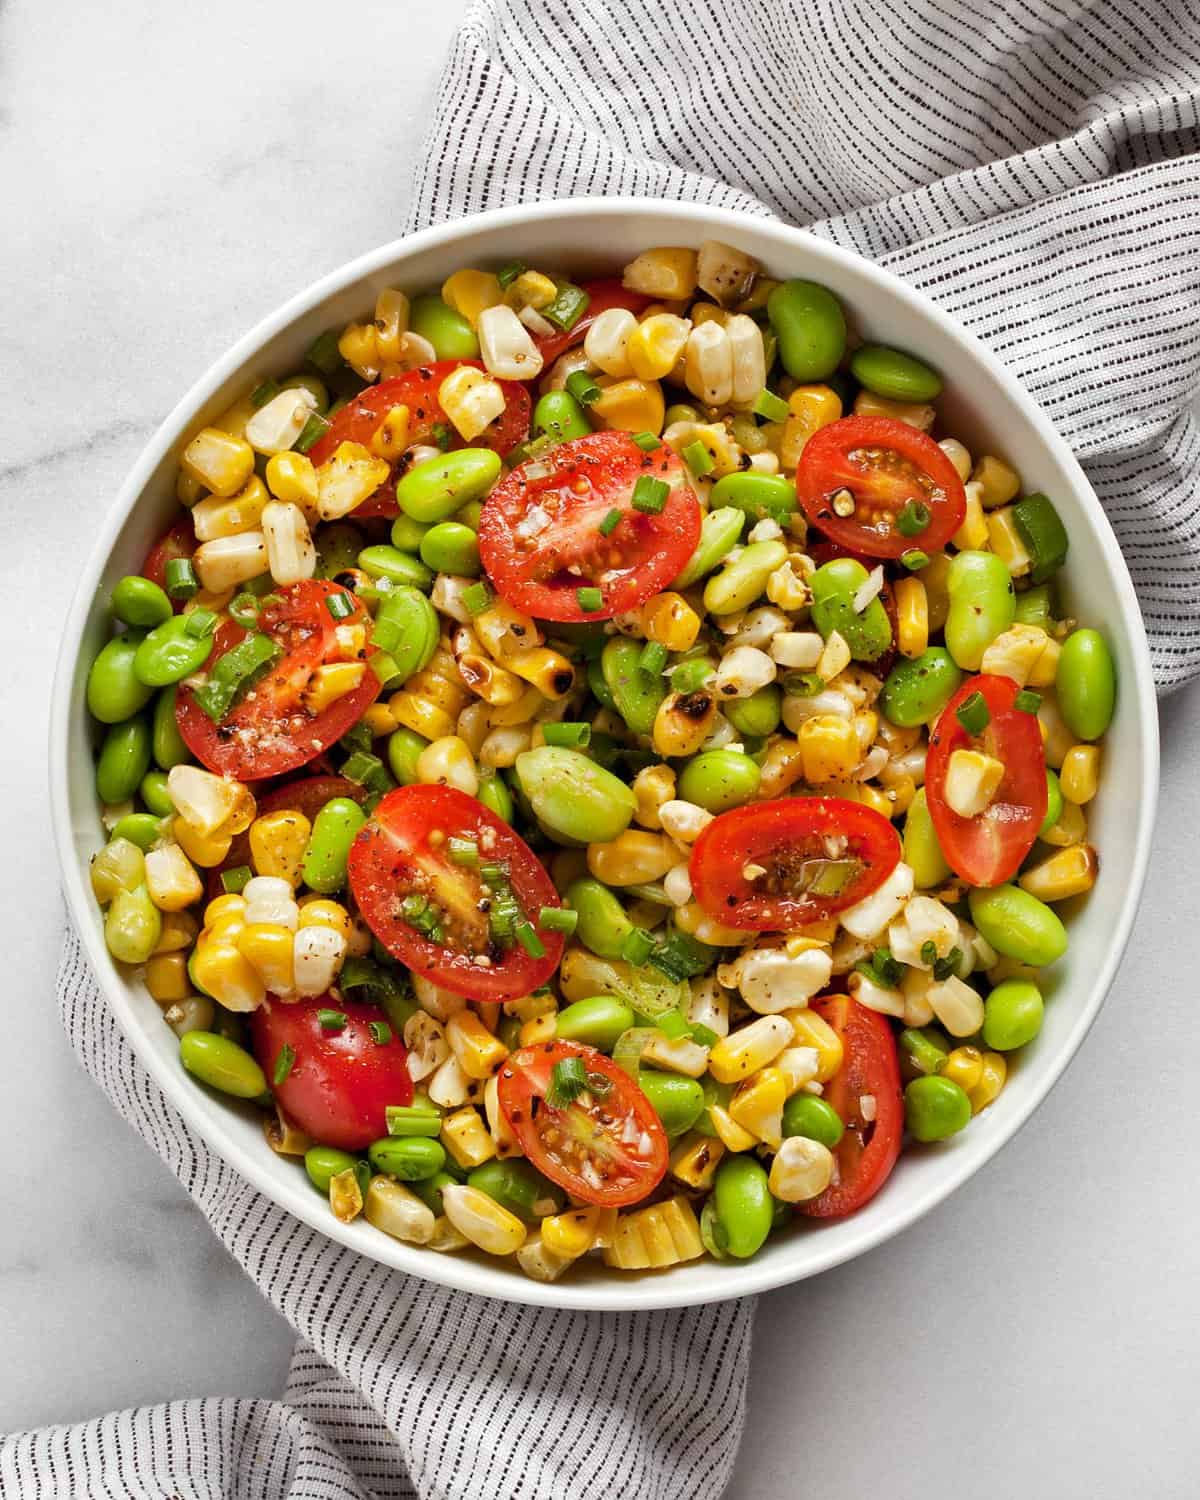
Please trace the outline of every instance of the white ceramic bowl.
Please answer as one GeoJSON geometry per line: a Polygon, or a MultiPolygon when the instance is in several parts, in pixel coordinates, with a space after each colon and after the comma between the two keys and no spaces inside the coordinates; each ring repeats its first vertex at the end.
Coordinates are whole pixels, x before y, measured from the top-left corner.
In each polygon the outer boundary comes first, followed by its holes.
{"type": "Polygon", "coordinates": [[[68,904],[103,992],[139,1057],[191,1128],[276,1204],[357,1251],[407,1272],[483,1295],[556,1306],[616,1310],[692,1304],[751,1294],[807,1277],[868,1250],[910,1224],[980,1168],[1023,1124],[1063,1071],[1098,1012],[1126,942],[1145,875],[1158,783],[1157,719],[1148,655],[1138,605],[1113,533],[1079,465],[1035,403],[986,349],[923,296],[861,258],[779,223],[681,203],[585,199],[500,210],[417,234],[363,256],[294,297],[227,352],[184,397],[144,450],[105,521],[67,619],[54,693],[50,748],[53,819],[68,904]],[[297,1163],[274,1156],[264,1141],[258,1114],[198,1088],[179,1066],[176,1039],[143,987],[119,974],[104,948],[101,915],[88,888],[88,861],[103,842],[93,784],[93,731],[84,708],[86,670],[106,635],[108,591],[121,575],[135,570],[175,509],[174,480],[178,452],[187,438],[259,377],[293,370],[316,333],[367,313],[380,287],[436,287],[453,269],[520,258],[581,273],[609,270],[651,245],[699,243],[712,236],[750,251],[773,275],[810,277],[836,292],[861,335],[920,353],[945,376],[947,427],[976,451],[992,448],[1014,460],[1028,489],[1049,492],[1063,515],[1072,543],[1065,584],[1082,620],[1103,627],[1115,650],[1120,689],[1117,715],[1106,741],[1103,791],[1088,816],[1102,862],[1099,883],[1070,921],[1070,952],[1054,971],[1043,1033],[1014,1068],[1002,1097],[957,1139],[905,1154],[883,1191],[860,1213],[845,1221],[804,1225],[773,1238],[755,1260],[717,1264],[707,1258],[666,1272],[632,1275],[581,1267],[553,1286],[532,1282],[513,1263],[431,1253],[390,1239],[363,1222],[337,1224],[297,1163]]]}

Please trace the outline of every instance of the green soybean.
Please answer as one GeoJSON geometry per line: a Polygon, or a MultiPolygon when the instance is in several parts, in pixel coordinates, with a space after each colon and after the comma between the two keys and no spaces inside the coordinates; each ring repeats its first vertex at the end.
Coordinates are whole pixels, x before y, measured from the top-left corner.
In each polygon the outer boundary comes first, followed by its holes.
{"type": "Polygon", "coordinates": [[[434,523],[447,519],[468,502],[482,500],[500,476],[502,465],[499,457],[492,449],[468,447],[427,460],[406,471],[396,485],[396,498],[401,510],[416,521],[434,523]]]}
{"type": "Polygon", "coordinates": [[[579,914],[575,935],[589,950],[601,957],[620,960],[625,941],[635,929],[617,896],[598,880],[587,877],[572,882],[565,893],[565,903],[579,914]]]}
{"type": "Polygon", "coordinates": [[[112,726],[106,734],[99,753],[96,770],[96,790],[101,802],[115,805],[133,797],[149,767],[151,755],[151,729],[143,716],[137,716],[121,724],[112,726]]]}
{"type": "Polygon", "coordinates": [[[131,813],[120,819],[114,827],[111,835],[111,839],[125,839],[134,844],[144,852],[148,852],[162,835],[160,819],[149,813],[131,813]]]}
{"type": "MultiPolygon", "coordinates": [[[[586,998],[579,1000],[559,1011],[556,1017],[556,1035],[560,1038],[595,1047],[606,1053],[611,1052],[621,1034],[635,1025],[634,1011],[615,997],[606,995],[586,998]]],[[[572,904],[568,891],[568,904],[572,904]]]]}
{"type": "Polygon", "coordinates": [[[837,1112],[827,1101],[819,1097],[801,1092],[788,1097],[784,1107],[782,1119],[782,1132],[785,1137],[801,1136],[818,1141],[832,1150],[840,1141],[844,1132],[844,1124],[837,1112]]]}
{"type": "Polygon", "coordinates": [[[356,561],[359,568],[373,578],[387,580],[393,584],[412,587],[419,590],[427,590],[432,586],[433,575],[428,566],[410,554],[388,544],[377,544],[366,548],[359,552],[356,561]]]}
{"type": "Polygon", "coordinates": [[[134,670],[139,680],[149,687],[160,688],[176,683],[200,669],[208,659],[214,643],[214,634],[194,635],[189,628],[192,616],[187,615],[173,616],[150,632],[138,648],[134,661],[134,670]]]}
{"type": "Polygon", "coordinates": [[[986,647],[1014,622],[1016,603],[1012,581],[1004,562],[992,552],[964,551],[954,556],[947,573],[949,608],[944,630],[945,642],[956,664],[964,670],[978,671],[986,647]]]}
{"type": "Polygon", "coordinates": [[[917,657],[899,660],[888,674],[880,698],[880,705],[886,718],[897,726],[910,728],[929,723],[938,717],[962,682],[962,673],[948,651],[940,647],[929,647],[917,657]]]}
{"type": "Polygon", "coordinates": [[[113,896],[105,917],[104,931],[106,944],[113,957],[124,963],[135,965],[145,963],[151,956],[161,936],[161,915],[151,900],[146,886],[142,884],[131,890],[119,889],[113,896]]]}
{"type": "Polygon", "coordinates": [[[771,574],[786,561],[788,549],[781,540],[755,542],[747,546],[732,560],[727,559],[719,572],[710,578],[705,586],[703,597],[705,609],[717,616],[735,613],[746,608],[762,595],[771,574]]]}
{"type": "Polygon", "coordinates": [[[379,606],[371,636],[372,643],[391,655],[396,665],[398,679],[403,680],[427,666],[437,647],[440,629],[438,616],[427,596],[415,587],[402,585],[388,594],[379,606]]]}
{"type": "Polygon", "coordinates": [[[686,763],[679,775],[677,796],[682,800],[697,804],[715,815],[751,801],[757,793],[761,777],[759,766],[744,753],[728,749],[718,749],[701,753],[686,763]]]}
{"type": "Polygon", "coordinates": [[[998,952],[1035,967],[1043,967],[1053,963],[1065,953],[1068,943],[1067,932],[1058,916],[1049,906],[1016,885],[1007,884],[992,888],[970,890],[968,898],[972,921],[987,942],[998,952]]]}
{"type": "Polygon", "coordinates": [[[785,526],[798,511],[798,502],[794,484],[784,476],[747,472],[725,475],[714,485],[710,495],[710,507],[734,507],[753,522],[771,519],[785,526]]]}
{"type": "Polygon", "coordinates": [[[427,341],[433,346],[437,360],[461,360],[478,358],[479,347],[476,335],[467,319],[448,306],[439,295],[429,294],[412,299],[409,317],[409,330],[427,341]]]}
{"type": "Polygon", "coordinates": [[[347,523],[320,526],[314,538],[320,564],[319,573],[323,578],[332,578],[355,567],[363,544],[363,537],[359,530],[347,523]]]}
{"type": "Polygon", "coordinates": [[[323,1194],[328,1194],[330,1181],[336,1176],[347,1170],[356,1170],[359,1162],[350,1154],[332,1147],[319,1145],[311,1147],[305,1154],[304,1163],[306,1172],[314,1187],[323,1194]]]}
{"type": "Polygon", "coordinates": [[[1114,712],[1116,693],[1116,673],[1111,653],[1103,636],[1095,629],[1079,629],[1072,633],[1063,644],[1058,661],[1055,683],[1059,708],[1068,727],[1081,740],[1090,741],[1100,738],[1108,728],[1114,712]]]}
{"type": "Polygon", "coordinates": [[[390,769],[399,785],[410,785],[417,780],[417,760],[429,742],[408,728],[400,727],[388,737],[387,756],[390,769]]]}
{"type": "Polygon", "coordinates": [[[713,1192],[717,1243],[724,1252],[740,1259],[751,1257],[760,1249],[773,1227],[775,1206],[769,1190],[767,1171],[753,1155],[738,1153],[724,1157],[715,1174],[713,1192]]]}
{"type": "Polygon", "coordinates": [[[154,762],[166,772],[176,765],[185,763],[191,759],[190,752],[179,731],[176,714],[177,687],[173,685],[160,691],[154,705],[151,742],[154,762]]]}
{"type": "Polygon", "coordinates": [[[985,1001],[985,1014],[982,1032],[984,1044],[997,1051],[1008,1051],[1022,1047],[1035,1038],[1041,1029],[1044,1013],[1043,997],[1037,986],[1030,981],[1014,978],[1003,981],[992,990],[985,1001]]]}
{"type": "Polygon", "coordinates": [[[739,734],[756,738],[765,738],[777,729],[781,719],[782,693],[777,683],[769,683],[748,697],[729,700],[722,704],[722,710],[728,720],[739,734]]]}
{"type": "Polygon", "coordinates": [[[511,824],[514,812],[512,795],[503,779],[495,771],[485,771],[480,774],[477,798],[483,805],[504,821],[511,824]]]}
{"type": "Polygon", "coordinates": [[[399,550],[408,553],[417,553],[424,537],[431,528],[428,524],[418,522],[406,515],[401,514],[393,521],[390,534],[392,545],[399,550]]]}
{"type": "Polygon", "coordinates": [[[928,403],[941,393],[943,386],[940,376],[926,364],[910,355],[882,345],[864,344],[855,351],[850,360],[851,373],[865,389],[880,397],[905,403],[928,403]]]}
{"type": "Polygon", "coordinates": [[[667,691],[667,682],[661,674],[645,672],[640,665],[643,642],[616,635],[605,645],[601,658],[601,670],[614,702],[617,711],[632,733],[646,735],[651,733],[657,710],[667,691]]]}
{"type": "Polygon", "coordinates": [[[825,288],[810,281],[797,279],[783,282],[771,292],[767,304],[768,320],[778,342],[779,356],[788,374],[801,383],[823,381],[835,371],[845,352],[846,328],[843,310],[837,298],[825,288]]]}
{"type": "Polygon", "coordinates": [[[220,1091],[242,1099],[254,1099],[267,1092],[267,1083],[261,1067],[251,1054],[227,1038],[213,1032],[192,1031],[180,1039],[179,1055],[183,1067],[199,1080],[220,1091]]]}
{"type": "Polygon", "coordinates": [[[378,1171],[403,1181],[416,1181],[430,1178],[443,1169],[446,1159],[446,1152],[440,1141],[426,1137],[394,1137],[388,1136],[372,1143],[368,1151],[369,1162],[378,1171]]]}
{"type": "Polygon", "coordinates": [[[528,1162],[519,1158],[488,1161],[474,1169],[467,1175],[467,1185],[479,1190],[525,1221],[532,1222],[547,1212],[558,1213],[565,1201],[561,1190],[551,1183],[528,1162]]]}
{"type": "Polygon", "coordinates": [[[745,513],[736,507],[726,506],[711,510],[703,517],[700,538],[688,563],[672,584],[673,589],[685,589],[710,574],[739,542],[745,518],[745,513]]]}
{"type": "Polygon", "coordinates": [[[534,408],[531,429],[534,436],[549,436],[554,442],[559,443],[589,435],[593,429],[587,419],[583,408],[571,393],[565,390],[547,392],[541,397],[534,408]]]}
{"type": "Polygon", "coordinates": [[[111,606],[116,617],[129,626],[149,629],[171,618],[173,609],[170,599],[162,588],[151,580],[140,575],[127,575],[116,584],[111,597],[111,606]]]}
{"type": "Polygon", "coordinates": [[[481,501],[470,501],[454,514],[452,519],[477,534],[482,517],[483,507],[481,501]]]}
{"type": "Polygon", "coordinates": [[[109,641],[98,654],[89,672],[86,694],[89,712],[101,723],[112,724],[123,722],[141,710],[152,696],[153,689],[141,681],[134,670],[134,662],[144,636],[139,632],[130,631],[109,641]]]}
{"type": "Polygon", "coordinates": [[[604,677],[601,657],[593,657],[588,660],[586,667],[587,680],[591,691],[601,705],[613,712],[617,711],[616,700],[604,677]]]}
{"type": "Polygon", "coordinates": [[[941,850],[927,805],[926,790],[922,786],[915,794],[906,814],[903,835],[903,861],[912,868],[916,887],[922,891],[938,887],[951,877],[952,871],[941,850]]]}
{"type": "Polygon", "coordinates": [[[467,577],[477,577],[481,570],[478,536],[470,527],[454,521],[446,521],[434,525],[422,540],[420,547],[420,558],[435,572],[467,577]]]}
{"type": "Polygon", "coordinates": [[[365,822],[366,816],[360,806],[350,798],[336,797],[324,805],[314,820],[302,867],[304,881],[312,889],[327,895],[340,891],[346,883],[348,854],[354,838],[365,822]]]}
{"type": "Polygon", "coordinates": [[[629,826],[636,804],[632,789],[578,751],[557,747],[542,747],[522,753],[515,762],[516,777],[538,821],[550,832],[581,844],[612,841],[629,826]]]}
{"type": "Polygon", "coordinates": [[[872,661],[884,654],[892,644],[891,624],[881,599],[876,595],[860,613],[854,606],[855,595],[868,580],[867,569],[854,558],[838,558],[824,564],[815,571],[810,580],[812,595],[811,619],[823,638],[828,639],[835,630],[841,634],[855,660],[872,661]]]}
{"type": "Polygon", "coordinates": [[[167,773],[160,769],[152,769],[144,775],[139,788],[139,794],[143,803],[151,814],[161,818],[173,815],[175,810],[173,801],[168,790],[167,773]]]}
{"type": "Polygon", "coordinates": [[[1038,838],[1044,838],[1046,834],[1058,822],[1063,810],[1064,800],[1058,776],[1052,769],[1046,768],[1047,790],[1047,811],[1038,833],[1038,838]]]}
{"type": "Polygon", "coordinates": [[[915,1140],[926,1143],[944,1140],[962,1130],[971,1120],[971,1105],[967,1094],[956,1082],[939,1074],[921,1076],[909,1082],[905,1089],[906,1126],[915,1140]]]}
{"type": "Polygon", "coordinates": [[[705,1108],[704,1094],[699,1083],[692,1078],[643,1068],[638,1075],[638,1085],[653,1107],[669,1137],[681,1135],[691,1128],[705,1108]]]}

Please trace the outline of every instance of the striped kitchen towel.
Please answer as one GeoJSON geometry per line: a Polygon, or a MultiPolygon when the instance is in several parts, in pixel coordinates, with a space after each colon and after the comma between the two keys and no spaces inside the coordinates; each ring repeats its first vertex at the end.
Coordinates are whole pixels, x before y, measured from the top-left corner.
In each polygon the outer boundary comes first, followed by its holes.
{"type": "MultiPolygon", "coordinates": [[[[984,338],[1017,371],[1079,453],[1117,528],[1142,598],[1160,687],[1176,686],[1200,670],[1200,568],[1196,486],[1200,449],[1191,403],[1200,373],[1200,16],[1190,0],[907,0],[702,0],[668,7],[656,0],[475,0],[443,77],[410,222],[415,226],[518,200],[607,193],[697,200],[791,220],[876,259],[927,291],[984,338]]],[[[738,1303],[659,1314],[591,1316],[488,1303],[392,1273],[343,1249],[271,1206],[193,1136],[141,1068],[104,1006],[72,935],[57,982],[64,1023],[85,1066],[188,1189],[231,1252],[298,1333],[291,1377],[279,1400],[187,1400],[9,1437],[0,1447],[0,1494],[26,1496],[416,1497],[440,1500],[714,1500],[728,1483],[744,1415],[752,1307],[738,1303]]]]}

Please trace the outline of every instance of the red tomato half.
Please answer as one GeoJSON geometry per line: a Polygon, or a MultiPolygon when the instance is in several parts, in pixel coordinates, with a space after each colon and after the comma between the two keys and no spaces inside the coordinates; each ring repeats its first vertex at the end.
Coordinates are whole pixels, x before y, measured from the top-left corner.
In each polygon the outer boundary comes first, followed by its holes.
{"type": "Polygon", "coordinates": [[[931,734],[926,764],[926,787],[928,807],[938,841],[947,861],[958,875],[974,886],[1002,885],[1014,875],[1031,848],[1046,814],[1048,801],[1044,749],[1037,716],[1013,707],[1020,686],[1009,677],[981,674],[964,682],[941,714],[931,734]],[[990,805],[982,813],[967,819],[957,813],[946,803],[945,790],[950,759],[956,750],[977,749],[1004,763],[1006,773],[990,805]],[[991,719],[981,735],[972,737],[958,721],[956,710],[975,692],[983,695],[991,719]]]}
{"type": "MultiPolygon", "coordinates": [[[[185,515],[171,527],[149,552],[142,566],[141,573],[162,588],[166,586],[166,564],[172,560],[192,556],[198,545],[190,515],[185,515]]],[[[173,607],[176,613],[182,610],[184,600],[173,600],[173,607]]]]}
{"type": "Polygon", "coordinates": [[[501,594],[514,606],[541,619],[568,621],[603,619],[633,608],[667,586],[690,559],[700,536],[701,512],[681,461],[665,444],[647,454],[625,432],[597,432],[556,446],[543,458],[515,468],[487,497],[479,527],[480,554],[486,571],[501,594]],[[643,476],[672,486],[661,513],[648,514],[631,507],[635,486],[643,476]],[[584,612],[576,598],[580,587],[599,587],[604,601],[600,609],[584,612]],[[618,524],[606,536],[599,528],[614,508],[622,513],[618,524]]]}
{"type": "MultiPolygon", "coordinates": [[[[247,782],[288,772],[311,761],[348,731],[379,693],[380,684],[368,666],[359,685],[314,716],[300,700],[317,666],[342,659],[335,632],[337,625],[370,624],[368,613],[353,595],[326,581],[308,580],[276,589],[277,603],[269,605],[259,617],[258,630],[269,635],[285,650],[282,659],[251,687],[218,725],[195,703],[190,689],[179,687],[176,715],[181,735],[193,754],[210,770],[247,782]],[[336,593],[355,604],[352,614],[335,622],[325,601],[336,593]]],[[[208,670],[247,635],[244,629],[228,620],[218,630],[208,670]]]]}
{"type": "Polygon", "coordinates": [[[812,1002],[812,1008],[840,1035],[845,1055],[838,1073],[825,1086],[824,1097],[840,1115],[846,1130],[835,1150],[836,1178],[818,1198],[796,1205],[801,1214],[822,1218],[843,1217],[858,1210],[876,1194],[891,1172],[900,1153],[904,1126],[904,1112],[896,1041],[888,1021],[844,994],[812,1002]],[[873,1119],[864,1117],[865,1099],[873,1102],[873,1119]]]}
{"type": "Polygon", "coordinates": [[[287,1003],[271,997],[248,1018],[254,1053],[270,1082],[285,1044],[291,1048],[295,1059],[283,1083],[271,1088],[283,1111],[317,1143],[356,1152],[387,1135],[386,1106],[411,1104],[413,1093],[405,1047],[395,1035],[381,1046],[372,1036],[369,1025],[384,1018],[377,1008],[329,995],[287,1003]],[[342,1013],[348,1019],[342,1030],[327,1031],[318,1023],[318,1012],[325,1009],[342,1013]]]}
{"type": "Polygon", "coordinates": [[[602,279],[595,281],[582,283],[582,288],[589,296],[588,305],[581,317],[568,332],[559,332],[534,338],[546,368],[565,351],[581,342],[592,324],[601,313],[612,308],[624,308],[638,315],[653,301],[646,295],[628,290],[616,279],[602,279]]]}
{"type": "Polygon", "coordinates": [[[505,1060],[498,1075],[498,1098],[501,1109],[525,1156],[547,1177],[581,1201],[607,1206],[623,1206],[643,1200],[662,1180],[668,1165],[668,1139],[653,1106],[631,1077],[597,1049],[566,1041],[554,1041],[516,1051],[505,1060]],[[591,1084],[587,1092],[560,1108],[547,1102],[555,1065],[569,1059],[581,1059],[591,1084]]]}
{"type": "Polygon", "coordinates": [[[348,864],[349,885],[359,909],[374,934],[393,956],[437,985],[479,1001],[503,1001],[525,996],[549,979],[558,966],[564,943],[562,934],[538,928],[540,908],[561,903],[545,868],[521,838],[474,797],[444,785],[413,784],[388,792],[352,844],[348,864]],[[446,846],[451,837],[475,842],[481,867],[492,862],[506,867],[508,885],[545,951],[535,958],[518,940],[504,946],[490,935],[489,912],[499,894],[494,886],[486,886],[479,869],[452,861],[446,846]],[[424,932],[404,910],[406,898],[425,898],[440,936],[424,932]]]}
{"type": "Polygon", "coordinates": [[[730,927],[747,930],[788,930],[829,916],[862,901],[885,881],[900,859],[901,843],[893,824],[871,808],[841,798],[798,796],[746,805],[719,815],[706,827],[694,845],[690,861],[690,876],[695,897],[708,915],[730,927]],[[745,867],[759,867],[766,873],[747,880],[745,867]]]}
{"type": "Polygon", "coordinates": [[[896,558],[916,548],[931,554],[945,545],[963,522],[966,502],[964,486],[948,457],[931,438],[910,425],[884,417],[851,416],[819,429],[806,443],[796,471],[797,495],[808,519],[847,551],[875,558],[896,558]],[[895,525],[896,518],[908,502],[921,502],[931,514],[927,528],[914,535],[904,535],[895,525]],[[844,517],[836,514],[831,501],[841,491],[848,491],[854,500],[854,514],[844,517]]]}

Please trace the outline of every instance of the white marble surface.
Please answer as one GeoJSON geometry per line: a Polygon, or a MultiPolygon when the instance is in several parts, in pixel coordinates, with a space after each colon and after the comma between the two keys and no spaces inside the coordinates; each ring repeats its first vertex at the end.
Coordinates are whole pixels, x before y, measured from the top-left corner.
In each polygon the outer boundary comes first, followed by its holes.
{"type": "MultiPolygon", "coordinates": [[[[437,74],[464,0],[360,0],[349,21],[309,0],[253,6],[218,0],[194,9],[132,0],[97,10],[61,0],[15,0],[0,16],[5,81],[0,153],[5,199],[4,403],[0,404],[0,551],[9,670],[0,675],[0,761],[6,856],[0,863],[0,948],[5,966],[0,1137],[5,1143],[0,1239],[0,1431],[181,1395],[277,1393],[292,1342],[286,1328],[226,1256],[182,1191],[78,1069],[56,1021],[53,980],[62,923],[45,809],[43,740],[58,609],[87,548],[90,530],[144,439],[192,378],[245,327],[308,280],[396,232],[437,74]]],[[[1199,1358],[1192,1332],[1200,1319],[1194,1145],[1198,908],[1200,696],[1175,697],[1164,709],[1163,806],[1146,903],[1112,999],[1067,1077],[1019,1138],[971,1184],[914,1230],[856,1264],[765,1299],[759,1314],[748,1429],[731,1494],[739,1499],[875,1492],[882,1475],[894,1499],[1186,1495],[1199,1358]]]]}

